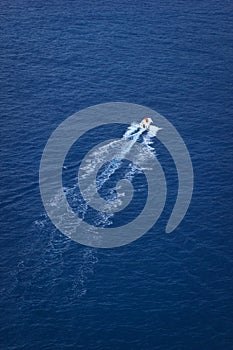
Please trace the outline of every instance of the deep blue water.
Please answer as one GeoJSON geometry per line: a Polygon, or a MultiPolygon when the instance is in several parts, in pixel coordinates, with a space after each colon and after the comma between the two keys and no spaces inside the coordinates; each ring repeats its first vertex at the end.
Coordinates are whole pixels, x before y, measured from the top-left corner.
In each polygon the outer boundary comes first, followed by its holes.
{"type": "Polygon", "coordinates": [[[233,4],[229,0],[177,1],[51,1],[2,1],[0,7],[0,21],[1,31],[0,52],[1,180],[1,292],[1,349],[68,349],[197,350],[232,349],[233,336],[232,231],[232,150],[232,106],[233,4]],[[185,218],[173,233],[165,235],[165,227],[174,202],[174,196],[177,186],[174,164],[162,146],[155,143],[158,157],[168,178],[168,195],[165,209],[156,226],[140,239],[126,246],[113,249],[95,249],[82,246],[68,239],[56,229],[46,216],[40,196],[38,175],[41,156],[45,145],[53,130],[70,115],[86,107],[110,101],[122,101],[145,105],[164,115],[177,129],[185,141],[193,162],[195,180],[192,202],[185,218]]]}

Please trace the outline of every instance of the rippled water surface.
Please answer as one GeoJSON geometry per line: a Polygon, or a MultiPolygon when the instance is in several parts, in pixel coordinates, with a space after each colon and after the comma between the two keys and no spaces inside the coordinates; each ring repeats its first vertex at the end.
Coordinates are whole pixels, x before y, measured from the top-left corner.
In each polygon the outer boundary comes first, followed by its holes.
{"type": "MultiPolygon", "coordinates": [[[[207,350],[232,349],[233,334],[232,235],[232,105],[233,5],[229,0],[179,1],[58,1],[2,0],[0,7],[1,48],[0,55],[1,205],[1,273],[0,292],[1,314],[0,319],[1,349],[18,350],[43,349],[144,350],[207,350]],[[165,148],[156,140],[153,146],[166,175],[168,190],[166,206],[157,224],[145,235],[131,244],[113,249],[98,249],[82,246],[66,237],[55,228],[46,215],[39,192],[39,166],[42,153],[50,134],[61,122],[74,113],[89,106],[110,101],[120,101],[145,105],[164,115],[177,129],[187,145],[193,163],[195,180],[192,202],[185,218],[173,233],[165,235],[165,227],[174,204],[178,185],[174,164],[165,148]]],[[[90,142],[101,137],[97,132],[85,140],[82,151],[89,150],[90,142]]],[[[71,168],[79,165],[74,153],[70,155],[71,168]]],[[[135,214],[139,208],[136,203],[128,212],[135,214]]],[[[123,130],[116,130],[114,137],[121,137],[123,130]]]]}

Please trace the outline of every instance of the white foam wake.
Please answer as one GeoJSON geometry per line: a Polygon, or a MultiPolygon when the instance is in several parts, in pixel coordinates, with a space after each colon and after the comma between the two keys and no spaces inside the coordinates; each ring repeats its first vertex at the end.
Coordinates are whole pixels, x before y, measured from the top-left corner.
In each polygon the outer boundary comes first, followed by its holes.
{"type": "MultiPolygon", "coordinates": [[[[134,144],[142,138],[143,145],[153,153],[152,140],[153,135],[139,128],[139,124],[134,123],[130,125],[122,137],[122,140],[129,140],[126,148],[125,143],[120,140],[112,141],[96,150],[89,156],[83,169],[85,170],[82,176],[86,178],[98,168],[100,168],[106,155],[114,150],[115,157],[109,163],[101,174],[97,177],[96,182],[92,184],[85,190],[91,199],[95,185],[99,191],[103,186],[117,170],[121,167],[123,159],[126,158],[134,144]]],[[[88,275],[94,271],[94,266],[98,261],[95,250],[91,248],[82,248],[80,252],[80,257],[81,261],[74,272],[73,278],[70,282],[68,294],[70,298],[84,295],[87,291],[88,275]]],[[[48,237],[48,243],[46,240],[46,248],[42,250],[47,254],[42,259],[43,266],[38,265],[38,275],[35,276],[35,280],[42,274],[45,257],[47,260],[50,255],[53,262],[56,255],[59,266],[63,266],[63,250],[65,255],[69,247],[70,239],[61,240],[59,236],[55,235],[55,230],[52,230],[49,225],[49,220],[46,215],[45,219],[36,220],[35,224],[39,233],[42,231],[44,237],[48,237]],[[44,233],[46,230],[46,236],[44,233]]],[[[106,227],[112,224],[112,219],[114,215],[113,208],[121,206],[125,192],[119,193],[117,190],[117,198],[105,200],[105,204],[97,214],[93,222],[97,226],[106,227]]],[[[89,200],[84,200],[82,196],[77,190],[77,184],[71,188],[62,188],[72,207],[67,206],[67,212],[71,212],[71,207],[76,209],[81,223],[87,216],[89,200]]],[[[131,184],[134,176],[144,169],[138,169],[137,165],[130,163],[124,176],[131,184]]],[[[51,209],[54,207],[59,208],[63,197],[63,193],[58,193],[50,202],[51,209]]],[[[146,154],[142,151],[137,156],[140,164],[146,154]]],[[[90,226],[90,231],[95,232],[96,228],[95,226],[90,226]]],[[[56,278],[59,279],[63,272],[63,267],[56,278]]],[[[63,221],[63,216],[61,212],[60,220],[63,221]]]]}

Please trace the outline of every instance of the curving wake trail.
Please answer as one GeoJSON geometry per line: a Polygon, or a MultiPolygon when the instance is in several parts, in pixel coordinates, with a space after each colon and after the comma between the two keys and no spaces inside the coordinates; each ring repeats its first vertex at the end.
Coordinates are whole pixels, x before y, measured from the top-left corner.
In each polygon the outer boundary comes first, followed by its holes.
{"type": "MultiPolygon", "coordinates": [[[[123,174],[123,161],[136,142],[141,141],[145,147],[154,152],[154,150],[151,146],[153,136],[141,129],[139,124],[133,123],[128,128],[120,140],[111,141],[103,146],[92,152],[84,164],[82,178],[86,179],[104,164],[105,156],[114,151],[114,158],[106,165],[104,170],[95,178],[95,182],[91,183],[85,190],[85,199],[77,189],[79,186],[67,187],[63,189],[72,208],[75,209],[81,221],[85,220],[88,213],[88,209],[91,204],[94,190],[100,191],[106,183],[116,171],[122,168],[123,174]],[[124,140],[129,141],[126,148],[124,140]]],[[[93,274],[94,266],[98,260],[95,249],[85,247],[80,249],[79,256],[80,262],[77,267],[73,279],[69,288],[70,292],[66,294],[71,298],[81,297],[86,294],[89,274],[93,274]]],[[[50,228],[50,220],[47,216],[36,221],[35,225],[38,229],[38,234],[43,234],[44,237],[48,237],[49,256],[54,260],[54,256],[59,258],[59,264],[64,262],[63,253],[70,249],[69,239],[59,241],[59,250],[55,247],[56,239],[54,236],[55,230],[50,228]]],[[[114,215],[113,209],[121,206],[124,193],[118,193],[114,195],[114,188],[109,189],[110,196],[106,199],[103,207],[99,210],[94,218],[93,223],[97,227],[106,227],[112,224],[112,219],[114,215]]],[[[134,176],[142,171],[137,166],[132,163],[128,165],[127,170],[124,174],[124,179],[132,183],[134,176]]],[[[50,207],[60,207],[62,196],[60,192],[50,202],[50,207]]],[[[40,275],[44,265],[44,257],[41,257],[41,264],[38,265],[38,275],[40,275]]],[[[90,226],[90,230],[95,231],[95,226],[90,226]]],[[[138,158],[145,156],[142,154],[138,154],[138,158]]],[[[62,214],[60,220],[63,220],[62,214]]],[[[63,274],[63,268],[60,273],[63,274]]]]}

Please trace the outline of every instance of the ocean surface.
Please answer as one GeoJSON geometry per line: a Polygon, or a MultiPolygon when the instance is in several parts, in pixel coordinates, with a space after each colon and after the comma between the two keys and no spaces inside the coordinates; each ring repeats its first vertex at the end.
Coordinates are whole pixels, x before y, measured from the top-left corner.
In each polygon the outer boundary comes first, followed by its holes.
{"type": "MultiPolygon", "coordinates": [[[[229,350],[233,348],[233,265],[232,204],[233,186],[232,182],[233,124],[232,106],[233,84],[233,5],[231,0],[204,0],[90,1],[54,0],[48,1],[16,0],[10,1],[0,0],[0,88],[1,194],[0,211],[1,215],[0,256],[1,273],[0,284],[0,350],[57,350],[61,349],[110,350],[229,350]],[[41,199],[39,187],[39,166],[44,147],[51,134],[66,118],[87,107],[112,101],[139,104],[155,110],[167,118],[177,129],[189,150],[194,170],[194,187],[192,200],[186,216],[174,232],[166,235],[165,228],[174,204],[177,188],[176,170],[168,152],[158,142],[154,143],[158,159],[163,167],[167,178],[168,190],[166,206],[159,220],[150,231],[134,242],[118,248],[101,249],[84,246],[70,239],[58,231],[47,216],[41,199]]],[[[72,151],[66,165],[76,170],[80,161],[72,151]]],[[[89,150],[92,140],[99,137],[99,129],[83,142],[82,150],[89,150]]],[[[134,205],[128,213],[136,213],[140,208],[134,205]]],[[[124,130],[116,130],[114,137],[121,137],[124,130]]],[[[104,132],[108,134],[112,129],[106,128],[104,132]]]]}

